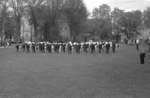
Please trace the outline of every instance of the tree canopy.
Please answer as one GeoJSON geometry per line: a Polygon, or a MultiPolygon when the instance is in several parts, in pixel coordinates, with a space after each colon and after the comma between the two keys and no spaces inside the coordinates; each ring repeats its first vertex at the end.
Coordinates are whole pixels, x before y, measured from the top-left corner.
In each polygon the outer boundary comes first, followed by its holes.
{"type": "Polygon", "coordinates": [[[84,3],[83,0],[0,0],[0,39],[2,40],[14,38],[18,42],[21,38],[21,23],[22,17],[26,17],[29,22],[29,25],[33,27],[33,35],[35,39],[33,40],[37,41],[41,40],[48,41],[59,41],[64,40],[62,34],[60,33],[64,30],[69,30],[70,39],[67,40],[74,40],[72,41],[78,40],[78,37],[85,34],[90,32],[91,35],[99,37],[101,39],[111,39],[114,37],[112,36],[117,36],[121,34],[121,33],[125,34],[128,38],[132,38],[139,34],[139,29],[142,29],[142,25],[143,26],[147,28],[150,28],[150,8],[148,8],[144,11],[143,12],[139,10],[126,12],[125,11],[118,8],[111,9],[110,5],[104,4],[103,4],[93,10],[92,15],[92,19],[89,19],[88,14],[88,12],[84,3]],[[59,29],[61,28],[62,30],[59,29]],[[65,29],[68,28],[70,29],[65,29]]]}

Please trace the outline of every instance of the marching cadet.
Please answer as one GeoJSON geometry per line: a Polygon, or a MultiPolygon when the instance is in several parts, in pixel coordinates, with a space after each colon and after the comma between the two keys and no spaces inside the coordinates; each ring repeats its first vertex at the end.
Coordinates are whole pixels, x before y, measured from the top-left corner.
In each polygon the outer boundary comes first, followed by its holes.
{"type": "Polygon", "coordinates": [[[19,52],[19,44],[17,43],[16,47],[16,51],[19,52]]]}
{"type": "Polygon", "coordinates": [[[27,51],[29,54],[30,50],[30,46],[29,43],[26,44],[27,51]]]}
{"type": "Polygon", "coordinates": [[[54,48],[55,52],[58,53],[59,53],[59,44],[57,43],[55,43],[54,48]]]}
{"type": "Polygon", "coordinates": [[[81,42],[80,45],[81,43],[81,49],[80,50],[82,54],[84,50],[83,47],[84,43],[81,42]]]}
{"type": "Polygon", "coordinates": [[[46,54],[47,50],[47,42],[44,42],[44,51],[46,54]]]}
{"type": "Polygon", "coordinates": [[[99,51],[98,46],[99,42],[96,42],[95,45],[95,52],[98,52],[99,51]]]}
{"type": "Polygon", "coordinates": [[[88,51],[88,45],[89,44],[85,43],[83,45],[83,50],[86,54],[88,51]]]}
{"type": "Polygon", "coordinates": [[[46,46],[46,51],[49,53],[51,53],[50,43],[47,43],[46,46]]]}
{"type": "Polygon", "coordinates": [[[45,43],[43,41],[42,46],[42,52],[45,53],[45,43]]]}
{"type": "Polygon", "coordinates": [[[62,43],[59,43],[59,53],[63,52],[62,51],[62,43]]]}
{"type": "Polygon", "coordinates": [[[22,51],[25,52],[25,50],[26,44],[24,42],[22,45],[22,51]]]}
{"type": "Polygon", "coordinates": [[[68,53],[71,53],[72,49],[72,43],[70,41],[67,45],[68,53]]]}
{"type": "Polygon", "coordinates": [[[42,43],[40,41],[39,46],[39,51],[42,52],[42,43]]]}
{"type": "Polygon", "coordinates": [[[62,52],[65,53],[65,45],[66,47],[65,43],[62,43],[62,52]]]}
{"type": "Polygon", "coordinates": [[[94,53],[95,51],[95,46],[93,42],[92,42],[90,46],[91,50],[91,53],[94,53]]]}
{"type": "Polygon", "coordinates": [[[33,51],[31,52],[36,53],[36,47],[35,43],[33,43],[31,44],[32,50],[33,51]]]}
{"type": "Polygon", "coordinates": [[[54,43],[52,43],[51,46],[51,52],[54,53],[55,52],[54,49],[54,43]]]}
{"type": "Polygon", "coordinates": [[[98,46],[99,53],[101,53],[102,49],[102,43],[100,42],[99,41],[98,46]]]}
{"type": "Polygon", "coordinates": [[[112,52],[115,53],[116,49],[116,43],[114,41],[112,44],[112,52]]]}
{"type": "Polygon", "coordinates": [[[139,40],[137,38],[136,43],[136,50],[139,51],[139,40]]]}
{"type": "Polygon", "coordinates": [[[106,42],[106,53],[109,54],[110,44],[109,42],[106,42]]]}
{"type": "Polygon", "coordinates": [[[74,43],[72,43],[72,50],[71,48],[73,54],[75,51],[74,43]]]}
{"type": "Polygon", "coordinates": [[[77,43],[75,47],[76,49],[76,53],[80,54],[80,50],[81,46],[80,48],[80,43],[77,43]]]}
{"type": "Polygon", "coordinates": [[[77,54],[77,44],[79,43],[75,42],[74,43],[74,50],[77,54]]]}

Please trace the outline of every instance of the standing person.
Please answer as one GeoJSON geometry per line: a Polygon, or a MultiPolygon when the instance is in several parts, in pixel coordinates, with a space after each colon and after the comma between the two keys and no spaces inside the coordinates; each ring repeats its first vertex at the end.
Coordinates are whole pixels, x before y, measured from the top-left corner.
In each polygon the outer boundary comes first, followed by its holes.
{"type": "Polygon", "coordinates": [[[144,50],[143,49],[140,53],[140,64],[144,64],[145,62],[145,60],[146,54],[144,50]]]}

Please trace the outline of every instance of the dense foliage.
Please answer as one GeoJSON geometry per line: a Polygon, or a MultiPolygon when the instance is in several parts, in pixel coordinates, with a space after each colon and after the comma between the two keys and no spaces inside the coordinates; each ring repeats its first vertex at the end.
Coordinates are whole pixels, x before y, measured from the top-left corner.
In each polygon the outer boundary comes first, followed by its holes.
{"type": "Polygon", "coordinates": [[[68,40],[76,40],[80,37],[84,39],[85,38],[81,35],[85,35],[90,32],[90,36],[95,36],[99,38],[100,39],[112,39],[115,35],[115,37],[121,35],[119,34],[124,33],[127,37],[128,38],[132,38],[139,34],[139,30],[143,28],[141,27],[143,26],[147,28],[150,28],[150,8],[148,8],[144,11],[142,12],[139,10],[134,11],[126,12],[118,8],[113,8],[115,9],[111,10],[110,6],[105,4],[101,5],[97,8],[95,8],[91,14],[92,18],[88,18],[88,13],[86,7],[83,2],[83,0],[0,0],[0,39],[3,40],[15,38],[16,41],[18,41],[22,38],[20,37],[21,33],[21,21],[22,17],[26,17],[28,20],[31,26],[33,26],[34,36],[35,40],[54,41],[63,40],[63,39],[60,33],[60,22],[59,20],[63,20],[61,22],[65,22],[68,26],[70,31],[70,39],[68,40]]]}

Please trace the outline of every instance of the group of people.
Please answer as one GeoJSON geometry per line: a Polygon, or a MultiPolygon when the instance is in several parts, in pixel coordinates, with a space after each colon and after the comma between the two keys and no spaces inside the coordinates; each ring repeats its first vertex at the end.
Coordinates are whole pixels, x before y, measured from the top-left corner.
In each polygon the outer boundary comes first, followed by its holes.
{"type": "Polygon", "coordinates": [[[96,42],[90,41],[88,42],[69,42],[65,43],[59,42],[60,43],[56,42],[51,43],[49,42],[25,42],[21,44],[17,44],[16,47],[17,52],[27,52],[27,53],[31,52],[35,53],[39,52],[46,53],[80,53],[78,54],[83,53],[99,53],[106,52],[108,55],[111,50],[114,54],[115,53],[117,45],[116,43],[111,41],[107,42],[96,42]]]}

